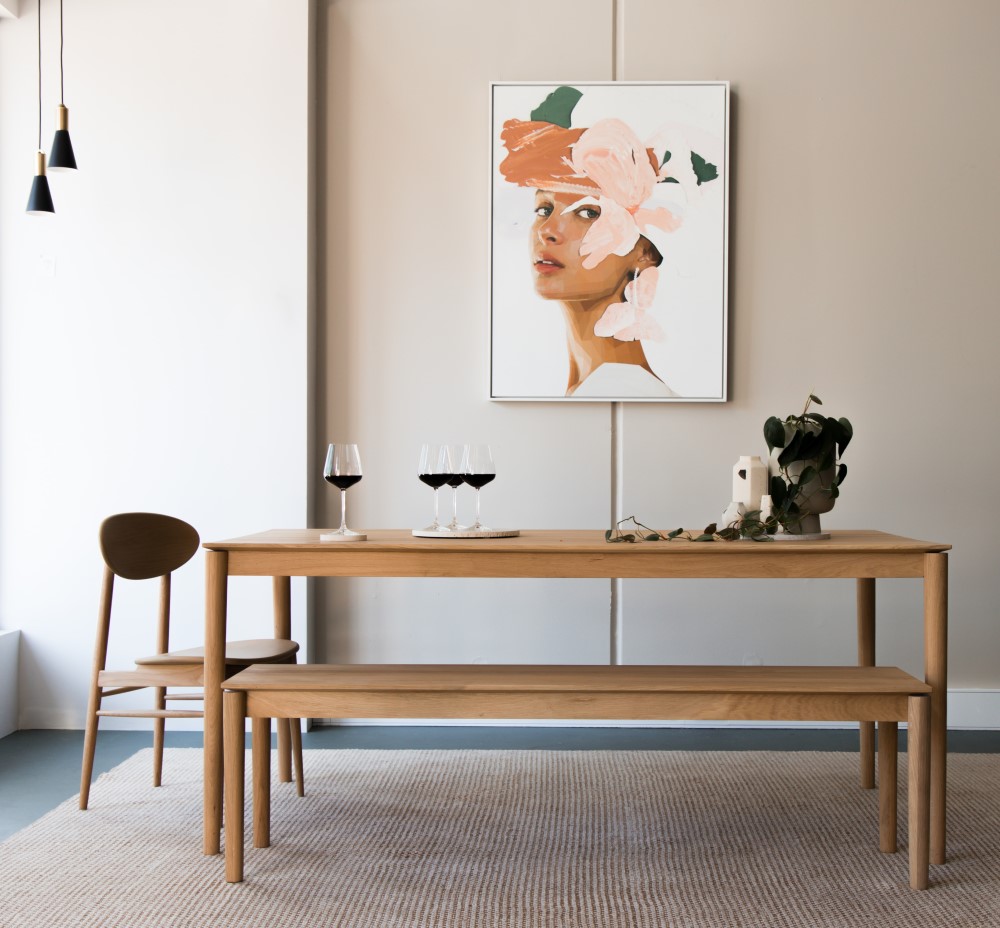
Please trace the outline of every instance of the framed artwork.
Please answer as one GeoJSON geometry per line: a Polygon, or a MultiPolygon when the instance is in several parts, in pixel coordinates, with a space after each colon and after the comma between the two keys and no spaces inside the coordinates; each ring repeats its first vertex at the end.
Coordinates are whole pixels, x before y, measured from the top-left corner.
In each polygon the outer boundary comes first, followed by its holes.
{"type": "Polygon", "coordinates": [[[720,402],[727,398],[728,82],[612,82],[560,84],[492,83],[490,397],[497,400],[568,401],[720,402]]]}

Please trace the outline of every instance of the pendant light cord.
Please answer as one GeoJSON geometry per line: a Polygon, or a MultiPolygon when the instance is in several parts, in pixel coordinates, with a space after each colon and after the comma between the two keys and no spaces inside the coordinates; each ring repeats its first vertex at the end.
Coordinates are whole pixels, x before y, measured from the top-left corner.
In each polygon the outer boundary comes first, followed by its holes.
{"type": "Polygon", "coordinates": [[[41,151],[42,119],[42,78],[41,55],[41,0],[38,0],[37,6],[38,10],[38,150],[41,151]]]}
{"type": "Polygon", "coordinates": [[[64,106],[64,85],[63,52],[64,39],[63,30],[63,0],[60,0],[60,103],[64,106]]]}

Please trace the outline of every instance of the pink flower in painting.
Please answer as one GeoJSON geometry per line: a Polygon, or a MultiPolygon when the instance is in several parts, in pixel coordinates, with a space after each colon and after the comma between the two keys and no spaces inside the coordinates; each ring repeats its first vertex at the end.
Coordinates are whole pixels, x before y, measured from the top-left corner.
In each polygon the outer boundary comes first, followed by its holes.
{"type": "Polygon", "coordinates": [[[640,339],[661,341],[664,335],[658,323],[646,313],[652,304],[658,280],[658,270],[654,266],[643,271],[627,284],[624,291],[625,302],[610,305],[595,326],[594,333],[600,337],[612,337],[621,341],[632,341],[640,339]]]}
{"type": "Polygon", "coordinates": [[[647,226],[655,226],[667,232],[675,231],[681,220],[664,207],[644,210],[640,205],[651,197],[659,178],[650,152],[626,123],[616,119],[603,119],[587,129],[573,146],[572,162],[574,170],[597,184],[600,190],[598,201],[601,213],[582,242],[580,252],[584,258],[583,267],[590,270],[611,254],[628,255],[647,226]]]}

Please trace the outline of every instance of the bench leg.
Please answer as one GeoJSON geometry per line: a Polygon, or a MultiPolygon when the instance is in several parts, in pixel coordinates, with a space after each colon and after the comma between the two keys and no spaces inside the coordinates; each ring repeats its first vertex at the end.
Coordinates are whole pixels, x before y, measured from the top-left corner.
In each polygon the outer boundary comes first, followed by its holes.
{"type": "Polygon", "coordinates": [[[244,785],[246,694],[241,691],[226,691],[224,697],[225,831],[225,876],[227,882],[239,882],[243,881],[244,835],[244,785]]]}
{"type": "MultiPolygon", "coordinates": [[[[252,722],[252,771],[253,793],[253,840],[255,848],[270,847],[270,763],[271,759],[270,742],[271,719],[253,717],[252,722]]],[[[282,726],[279,719],[279,731],[282,726]]]]}
{"type": "MultiPolygon", "coordinates": [[[[875,666],[875,578],[858,578],[856,582],[858,656],[858,666],[875,666]]],[[[863,721],[860,724],[860,776],[862,788],[871,789],[875,788],[875,723],[863,721]]]]}
{"type": "Polygon", "coordinates": [[[293,718],[284,720],[289,726],[293,763],[294,761],[296,789],[298,797],[304,797],[304,777],[301,732],[301,723],[299,719],[293,718]]]}
{"type": "Polygon", "coordinates": [[[910,885],[912,889],[927,889],[928,883],[930,813],[930,698],[926,696],[910,696],[908,703],[908,719],[909,853],[910,885]]]}
{"type": "Polygon", "coordinates": [[[878,724],[878,776],[879,798],[879,842],[880,850],[885,853],[895,853],[897,849],[897,767],[898,723],[881,721],[878,724]]]}

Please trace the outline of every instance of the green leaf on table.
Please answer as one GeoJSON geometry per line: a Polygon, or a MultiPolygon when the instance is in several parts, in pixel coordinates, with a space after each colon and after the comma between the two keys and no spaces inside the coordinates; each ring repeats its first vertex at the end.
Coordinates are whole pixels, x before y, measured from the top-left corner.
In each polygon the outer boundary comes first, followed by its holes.
{"type": "Polygon", "coordinates": [[[682,534],[684,530],[681,528],[673,530],[668,533],[668,538],[672,539],[676,538],[682,534]]]}
{"type": "Polygon", "coordinates": [[[785,502],[787,494],[787,489],[785,481],[780,475],[771,475],[769,485],[770,494],[772,498],[772,502],[775,506],[780,508],[785,502]]]}
{"type": "Polygon", "coordinates": [[[842,417],[837,420],[841,428],[841,437],[838,441],[838,450],[841,455],[853,437],[853,427],[848,419],[842,417]]]}
{"type": "Polygon", "coordinates": [[[661,534],[654,532],[646,536],[644,540],[647,541],[657,541],[661,540],[661,534]]]}
{"type": "Polygon", "coordinates": [[[804,487],[817,476],[817,470],[812,465],[807,465],[801,472],[798,479],[798,486],[804,487]]]}
{"type": "Polygon", "coordinates": [[[710,542],[715,541],[714,534],[705,533],[694,538],[693,541],[698,542],[710,542]]]}
{"type": "Polygon", "coordinates": [[[702,531],[707,535],[714,535],[717,530],[717,523],[712,522],[702,531]]]}
{"type": "Polygon", "coordinates": [[[764,425],[764,436],[768,446],[769,451],[777,447],[784,447],[785,433],[784,426],[781,420],[774,416],[770,416],[766,421],[764,425]]]}
{"type": "Polygon", "coordinates": [[[604,535],[605,539],[606,542],[610,542],[612,539],[612,530],[610,529],[605,531],[604,535]]]}

